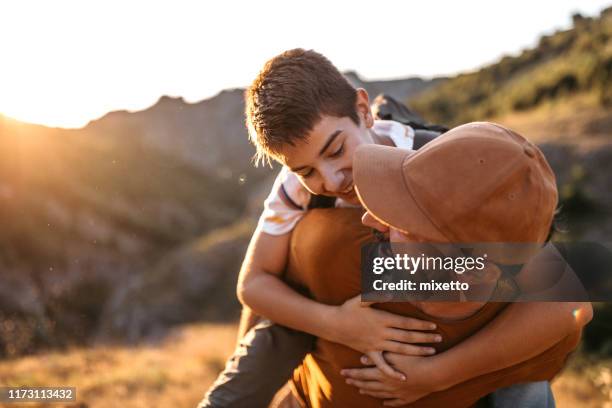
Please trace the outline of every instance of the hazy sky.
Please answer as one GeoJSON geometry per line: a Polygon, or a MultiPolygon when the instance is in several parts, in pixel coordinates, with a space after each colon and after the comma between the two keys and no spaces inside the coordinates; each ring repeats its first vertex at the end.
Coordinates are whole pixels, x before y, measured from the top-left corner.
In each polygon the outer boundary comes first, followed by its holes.
{"type": "Polygon", "coordinates": [[[21,120],[61,127],[79,127],[111,110],[139,110],[150,106],[162,95],[181,96],[191,103],[210,97],[223,88],[247,86],[266,60],[284,50],[295,47],[314,48],[327,56],[342,70],[355,70],[368,80],[418,75],[428,77],[470,70],[535,44],[539,35],[570,26],[573,11],[594,16],[611,1],[589,0],[536,0],[390,1],[382,2],[354,0],[264,1],[139,1],[55,0],[51,1],[3,0],[0,5],[0,112],[21,120]]]}

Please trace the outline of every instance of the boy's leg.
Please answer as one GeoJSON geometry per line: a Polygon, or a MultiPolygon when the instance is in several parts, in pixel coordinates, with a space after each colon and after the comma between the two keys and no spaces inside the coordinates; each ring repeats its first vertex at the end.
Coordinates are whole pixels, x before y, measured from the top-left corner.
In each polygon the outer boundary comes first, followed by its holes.
{"type": "Polygon", "coordinates": [[[291,378],[294,369],[300,364],[307,353],[311,351],[314,345],[315,337],[308,334],[287,328],[268,321],[262,321],[251,329],[240,342],[232,357],[228,361],[225,368],[199,404],[197,408],[218,408],[267,407],[277,391],[291,378]]]}
{"type": "Polygon", "coordinates": [[[518,384],[508,387],[499,389],[488,396],[489,408],[513,408],[517,407],[526,408],[555,408],[555,402],[549,381],[541,381],[539,382],[534,382],[518,384]]]}
{"type": "Polygon", "coordinates": [[[292,388],[289,383],[288,381],[274,397],[268,408],[306,408],[306,405],[302,402],[293,394],[292,388]]]}

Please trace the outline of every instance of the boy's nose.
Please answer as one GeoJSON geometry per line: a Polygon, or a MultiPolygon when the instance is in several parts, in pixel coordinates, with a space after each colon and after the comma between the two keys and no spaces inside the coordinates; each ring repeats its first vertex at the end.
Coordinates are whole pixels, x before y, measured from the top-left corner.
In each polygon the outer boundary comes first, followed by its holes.
{"type": "Polygon", "coordinates": [[[331,171],[323,174],[324,178],[324,187],[327,192],[336,193],[340,191],[344,184],[344,178],[341,172],[335,172],[331,171]]]}

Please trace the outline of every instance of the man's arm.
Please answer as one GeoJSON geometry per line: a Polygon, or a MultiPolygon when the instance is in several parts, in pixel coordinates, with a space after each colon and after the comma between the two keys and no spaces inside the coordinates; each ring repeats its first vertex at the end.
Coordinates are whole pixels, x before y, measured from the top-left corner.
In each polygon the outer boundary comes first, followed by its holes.
{"type": "Polygon", "coordinates": [[[592,319],[593,313],[592,305],[588,302],[535,302],[531,303],[512,303],[497,317],[481,330],[453,348],[435,357],[436,363],[447,371],[442,381],[446,388],[475,377],[520,363],[539,354],[552,346],[570,333],[585,326],[592,319]]]}
{"type": "MultiPolygon", "coordinates": [[[[452,367],[450,377],[442,381],[448,387],[489,372],[509,367],[525,361],[548,349],[572,332],[581,329],[592,319],[593,311],[591,303],[587,302],[517,302],[511,304],[479,332],[438,357],[439,364],[452,367]]],[[[557,282],[554,288],[547,288],[550,299],[561,298],[559,294],[568,293],[567,287],[574,288],[568,292],[574,295],[582,286],[571,269],[566,268],[566,262],[559,256],[551,259],[558,259],[558,263],[552,262],[548,252],[542,252],[543,264],[535,262],[531,267],[531,273],[521,272],[517,278],[524,294],[533,292],[536,288],[529,286],[534,284],[535,280],[524,277],[547,273],[546,284],[557,282]],[[570,277],[569,281],[555,277],[551,274],[559,275],[558,271],[564,271],[561,277],[570,277]]],[[[552,255],[559,255],[554,246],[551,246],[552,255]]],[[[539,287],[541,299],[546,299],[539,287]]]]}

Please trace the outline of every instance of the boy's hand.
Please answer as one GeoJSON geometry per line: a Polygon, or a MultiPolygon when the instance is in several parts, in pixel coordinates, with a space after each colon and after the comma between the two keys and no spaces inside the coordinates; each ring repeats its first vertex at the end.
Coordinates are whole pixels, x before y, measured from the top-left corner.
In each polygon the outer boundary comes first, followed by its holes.
{"type": "Polygon", "coordinates": [[[405,375],[401,372],[396,370],[385,360],[383,351],[371,351],[365,353],[366,355],[362,358],[367,359],[363,361],[368,361],[368,365],[375,365],[382,373],[391,378],[401,381],[405,381],[406,379],[405,375]]]}
{"type": "MultiPolygon", "coordinates": [[[[444,381],[436,375],[440,370],[435,369],[432,358],[411,357],[394,353],[386,353],[385,357],[392,363],[396,370],[400,370],[406,374],[406,381],[401,381],[387,376],[377,367],[370,366],[366,368],[350,369],[344,369],[340,372],[345,377],[348,384],[358,387],[361,394],[368,395],[385,400],[384,406],[401,406],[415,401],[431,393],[445,389],[444,381]]],[[[372,365],[373,361],[365,355],[361,360],[365,365],[372,365]]]]}
{"type": "Polygon", "coordinates": [[[416,345],[413,343],[435,343],[441,341],[441,335],[434,333],[428,333],[423,331],[434,330],[436,326],[432,323],[371,308],[372,302],[360,302],[360,296],[356,296],[335,309],[330,324],[332,332],[328,339],[347,346],[370,356],[377,366],[387,374],[394,378],[401,379],[401,374],[391,368],[382,356],[382,352],[386,351],[411,356],[426,356],[435,354],[435,349],[416,345]]]}

